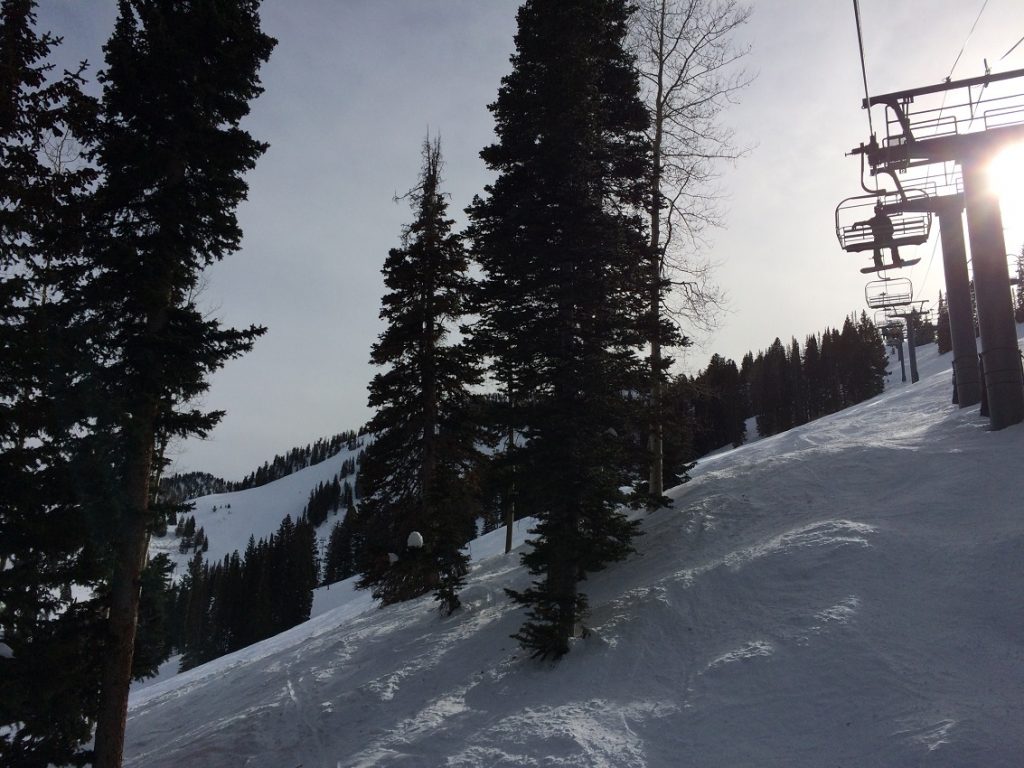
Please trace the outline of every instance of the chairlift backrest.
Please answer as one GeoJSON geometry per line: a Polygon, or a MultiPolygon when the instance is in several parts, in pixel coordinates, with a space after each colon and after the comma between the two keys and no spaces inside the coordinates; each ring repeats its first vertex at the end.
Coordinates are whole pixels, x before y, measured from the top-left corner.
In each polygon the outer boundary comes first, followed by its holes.
{"type": "Polygon", "coordinates": [[[903,211],[903,205],[910,203],[918,203],[929,196],[922,189],[908,189],[903,196],[896,193],[861,195],[845,199],[837,207],[835,213],[836,233],[840,246],[848,252],[855,252],[883,248],[917,245],[927,242],[931,231],[932,213],[917,211],[913,212],[903,211]],[[892,226],[892,233],[881,232],[878,226],[872,226],[870,221],[876,214],[876,207],[887,217],[892,226]]]}

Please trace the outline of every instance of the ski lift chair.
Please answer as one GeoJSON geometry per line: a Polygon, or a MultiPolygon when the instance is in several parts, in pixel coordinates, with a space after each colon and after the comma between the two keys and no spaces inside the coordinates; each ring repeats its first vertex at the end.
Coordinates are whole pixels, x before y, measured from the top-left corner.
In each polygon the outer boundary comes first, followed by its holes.
{"type": "Polygon", "coordinates": [[[852,197],[841,201],[835,211],[836,234],[840,245],[847,252],[872,251],[874,257],[872,265],[861,269],[862,274],[875,273],[888,269],[907,267],[918,263],[921,259],[892,258],[888,264],[882,260],[882,250],[887,250],[891,255],[901,247],[919,245],[926,243],[931,233],[932,214],[928,212],[908,212],[903,210],[903,203],[919,202],[918,198],[926,198],[927,194],[921,189],[910,189],[902,194],[871,194],[852,197]],[[873,222],[877,219],[884,224],[880,225],[873,222]]]}
{"type": "Polygon", "coordinates": [[[911,281],[907,278],[885,278],[868,282],[865,287],[865,299],[868,307],[872,309],[886,309],[904,307],[910,305],[913,300],[913,290],[911,281]]]}

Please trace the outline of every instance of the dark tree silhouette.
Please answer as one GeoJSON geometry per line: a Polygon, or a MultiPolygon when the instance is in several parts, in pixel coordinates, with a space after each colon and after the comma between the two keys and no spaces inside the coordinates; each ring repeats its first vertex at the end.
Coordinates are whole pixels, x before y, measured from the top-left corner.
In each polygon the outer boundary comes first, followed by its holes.
{"type": "Polygon", "coordinates": [[[433,591],[443,613],[450,613],[459,606],[457,593],[468,569],[468,557],[462,550],[474,533],[474,495],[468,479],[478,458],[475,446],[476,429],[468,418],[469,388],[479,380],[477,364],[464,343],[446,343],[450,325],[463,317],[468,289],[467,258],[460,239],[453,233],[441,184],[442,157],[439,140],[426,139],[423,148],[423,165],[417,186],[408,194],[416,217],[403,234],[401,246],[389,252],[383,271],[388,293],[384,296],[381,317],[389,324],[372,349],[372,363],[385,369],[371,381],[369,403],[377,411],[368,428],[377,435],[364,453],[359,479],[362,486],[360,512],[362,543],[360,553],[360,588],[372,588],[374,596],[387,604],[433,591]],[[406,547],[409,535],[416,531],[423,537],[423,547],[406,547]]]}
{"type": "Polygon", "coordinates": [[[645,293],[643,267],[647,251],[641,217],[648,146],[643,133],[648,123],[632,58],[624,50],[628,9],[620,0],[577,0],[555,3],[528,1],[520,8],[512,73],[504,78],[493,110],[498,141],[480,154],[498,177],[469,208],[475,257],[484,271],[483,319],[476,329],[477,338],[495,361],[494,377],[509,395],[512,425],[522,434],[522,462],[531,468],[539,522],[525,563],[540,580],[514,598],[529,607],[529,619],[516,636],[536,657],[562,656],[586,611],[587,600],[576,587],[586,574],[628,554],[635,528],[618,509],[630,456],[628,425],[636,403],[625,395],[639,390],[641,369],[638,353],[645,293]]]}
{"type": "Polygon", "coordinates": [[[62,765],[89,757],[79,747],[89,739],[96,708],[98,677],[92,655],[96,652],[102,606],[95,600],[72,599],[71,584],[96,588],[105,572],[99,538],[94,535],[92,511],[82,504],[78,481],[93,474],[85,462],[92,436],[82,375],[92,363],[73,330],[83,311],[75,296],[84,274],[84,227],[95,171],[80,159],[95,128],[96,103],[82,94],[83,68],[57,77],[46,60],[60,40],[35,30],[35,1],[5,0],[0,5],[0,639],[11,652],[0,657],[0,762],[5,765],[62,765]]]}
{"type": "Polygon", "coordinates": [[[207,433],[222,414],[188,409],[187,402],[207,389],[207,375],[249,348],[263,329],[232,330],[204,317],[193,302],[200,270],[240,248],[241,232],[234,212],[248,190],[243,177],[266,148],[238,126],[261,89],[257,74],[276,42],[260,31],[257,0],[175,2],[171,0],[120,0],[115,29],[105,48],[106,68],[103,74],[103,123],[96,159],[103,176],[94,213],[95,241],[90,245],[95,274],[84,295],[91,312],[91,337],[103,356],[102,380],[107,407],[97,420],[114,439],[111,459],[118,493],[108,501],[110,540],[113,548],[108,623],[103,654],[102,695],[95,740],[97,768],[120,766],[139,599],[139,581],[151,528],[157,521],[150,505],[155,445],[165,437],[207,433]]]}

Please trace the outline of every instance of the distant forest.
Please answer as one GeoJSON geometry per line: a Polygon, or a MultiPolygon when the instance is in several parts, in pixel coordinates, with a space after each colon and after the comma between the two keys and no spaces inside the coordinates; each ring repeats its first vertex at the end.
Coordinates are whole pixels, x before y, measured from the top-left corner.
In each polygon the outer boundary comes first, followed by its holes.
{"type": "Polygon", "coordinates": [[[206,472],[198,471],[173,474],[160,479],[160,495],[163,502],[174,504],[207,495],[234,492],[258,487],[319,463],[345,449],[354,450],[362,444],[357,432],[348,430],[329,437],[321,438],[303,447],[295,447],[265,463],[238,481],[228,481],[206,472]]]}
{"type": "Polygon", "coordinates": [[[714,354],[707,367],[695,375],[677,377],[669,386],[668,402],[683,439],[677,442],[678,461],[690,461],[727,445],[738,446],[746,440],[745,425],[748,419],[755,419],[757,433],[764,438],[853,405],[878,394],[883,390],[888,359],[881,332],[864,313],[846,318],[841,329],[830,328],[807,336],[802,349],[796,337],[786,345],[777,337],[766,350],[745,353],[740,365],[714,354]]]}

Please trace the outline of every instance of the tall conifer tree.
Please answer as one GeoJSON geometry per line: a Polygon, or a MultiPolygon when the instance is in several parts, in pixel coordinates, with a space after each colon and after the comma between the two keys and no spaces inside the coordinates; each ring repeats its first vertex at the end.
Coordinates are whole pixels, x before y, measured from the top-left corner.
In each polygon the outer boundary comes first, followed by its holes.
{"type": "Polygon", "coordinates": [[[408,194],[416,217],[403,234],[400,247],[390,250],[382,271],[388,292],[383,298],[381,317],[388,325],[372,349],[371,362],[385,368],[370,384],[369,405],[377,410],[368,427],[377,437],[364,454],[359,478],[365,495],[359,511],[362,538],[359,587],[368,588],[387,605],[433,591],[445,614],[459,607],[457,593],[468,570],[468,557],[462,550],[474,533],[474,501],[468,478],[476,462],[475,430],[468,418],[469,388],[480,379],[475,361],[464,343],[446,343],[450,325],[463,317],[468,289],[467,258],[460,238],[451,231],[453,221],[447,217],[447,203],[441,189],[442,158],[439,139],[427,139],[423,146],[423,164],[418,185],[408,194]],[[407,547],[408,536],[417,531],[423,538],[422,548],[407,547]]]}
{"type": "Polygon", "coordinates": [[[807,415],[809,420],[817,419],[824,413],[823,408],[824,395],[823,390],[821,357],[817,335],[811,334],[806,337],[802,372],[807,408],[807,415]]]}
{"type": "Polygon", "coordinates": [[[742,390],[740,373],[734,361],[725,359],[714,353],[706,369],[693,378],[692,386],[696,395],[694,406],[697,416],[695,447],[699,456],[728,444],[738,447],[745,441],[745,422],[747,406],[745,394],[742,390]]]}
{"type": "Polygon", "coordinates": [[[534,474],[538,502],[533,547],[523,560],[540,580],[514,597],[530,608],[530,618],[516,637],[538,657],[562,656],[586,611],[586,598],[576,587],[586,574],[626,555],[636,528],[618,510],[629,450],[626,426],[632,405],[626,394],[639,390],[645,240],[641,217],[647,144],[642,133],[647,124],[633,61],[623,48],[628,10],[622,0],[568,0],[558,3],[527,1],[519,11],[513,71],[504,78],[493,110],[498,141],[480,154],[497,177],[470,209],[476,257],[485,272],[484,304],[486,316],[476,332],[495,361],[496,378],[514,394],[524,443],[522,451],[534,474]]]}
{"type": "Polygon", "coordinates": [[[0,764],[40,767],[85,759],[78,747],[89,739],[99,678],[91,661],[101,609],[95,600],[73,600],[70,585],[96,586],[103,572],[89,519],[77,500],[73,462],[88,434],[80,387],[86,360],[73,354],[77,346],[68,330],[79,310],[72,297],[81,275],[84,211],[95,172],[80,158],[95,124],[95,102],[81,95],[82,69],[54,78],[47,57],[60,40],[35,31],[35,1],[5,0],[0,4],[0,639],[8,649],[0,660],[0,764]]]}
{"type": "Polygon", "coordinates": [[[146,555],[149,532],[159,522],[150,506],[154,448],[158,438],[206,433],[222,415],[190,409],[184,404],[207,389],[207,375],[249,348],[263,329],[233,330],[205,317],[193,301],[201,270],[240,248],[241,233],[234,211],[248,192],[243,176],[266,148],[238,126],[261,89],[257,72],[276,42],[260,31],[257,0],[120,0],[115,31],[105,47],[106,69],[102,75],[104,123],[96,159],[104,178],[97,195],[96,238],[92,245],[97,273],[84,297],[92,310],[92,337],[105,366],[101,378],[109,408],[98,419],[113,439],[109,449],[116,494],[106,499],[112,546],[109,616],[103,667],[103,690],[96,735],[96,768],[120,766],[139,595],[139,577],[146,555]]]}

